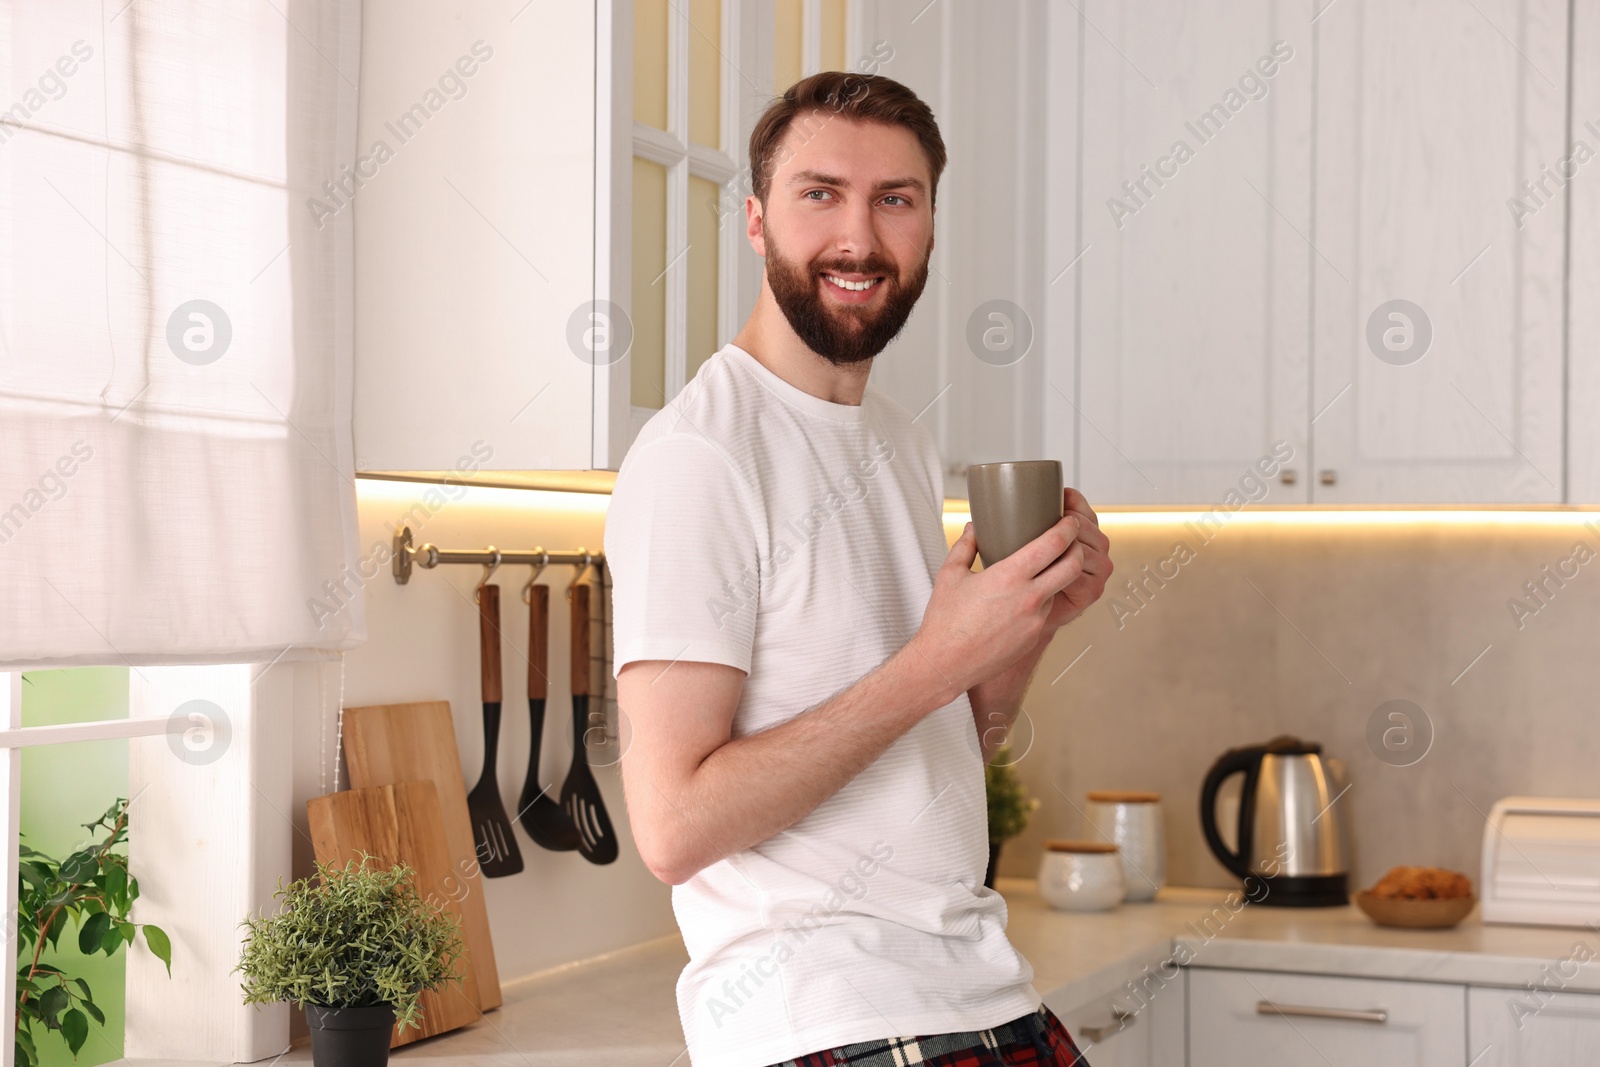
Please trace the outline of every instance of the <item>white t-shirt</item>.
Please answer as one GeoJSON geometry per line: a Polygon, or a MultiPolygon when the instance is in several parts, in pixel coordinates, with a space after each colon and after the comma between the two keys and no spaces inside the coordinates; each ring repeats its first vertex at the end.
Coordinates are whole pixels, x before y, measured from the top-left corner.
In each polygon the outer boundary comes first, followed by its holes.
{"type": "MultiPolygon", "coordinates": [[[[917,630],[948,547],[943,531],[941,463],[930,432],[869,383],[859,407],[808,395],[731,343],[711,357],[682,391],[648,422],[621,464],[607,516],[603,546],[613,574],[615,673],[632,660],[685,660],[725,663],[748,673],[731,729],[736,738],[780,724],[849,687],[901,648],[917,630]]],[[[1032,967],[1006,939],[1006,902],[981,884],[988,859],[984,775],[970,701],[965,693],[914,726],[850,783],[784,832],[709,866],[672,891],[672,904],[691,960],[676,984],[681,1020],[694,1067],[759,1067],[838,1045],[893,1036],[985,1029],[1038,1010],[1032,967]]]]}

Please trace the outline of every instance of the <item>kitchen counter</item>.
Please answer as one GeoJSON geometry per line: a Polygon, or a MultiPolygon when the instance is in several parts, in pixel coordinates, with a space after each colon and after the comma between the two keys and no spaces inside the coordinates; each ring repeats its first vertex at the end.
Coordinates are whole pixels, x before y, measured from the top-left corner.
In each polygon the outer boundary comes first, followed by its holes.
{"type": "MultiPolygon", "coordinates": [[[[1035,968],[1034,984],[1054,1010],[1065,1011],[1112,992],[1170,957],[1180,942],[1192,957],[1190,966],[1287,971],[1523,988],[1587,943],[1591,954],[1600,955],[1600,931],[1577,929],[1481,925],[1475,912],[1453,930],[1411,931],[1376,927],[1355,908],[1287,909],[1249,905],[1232,914],[1223,904],[1228,893],[1215,889],[1169,888],[1151,903],[1127,904],[1106,913],[1056,912],[1041,900],[1032,879],[1000,878],[996,886],[1009,902],[1008,936],[1035,968]]],[[[603,1061],[610,1067],[688,1067],[676,1006],[674,982],[688,959],[680,937],[673,935],[505,984],[503,1006],[472,1026],[397,1050],[390,1060],[399,1067],[441,1067],[470,1064],[491,1067],[566,1067],[603,1061]]],[[[1600,961],[1585,964],[1561,987],[1567,992],[1600,992],[1600,961]]],[[[302,1043],[274,1062],[282,1064],[311,1063],[309,1046],[302,1043]]]]}
{"type": "Polygon", "coordinates": [[[1378,927],[1353,905],[1337,908],[1281,908],[1249,904],[1234,913],[1223,904],[1228,892],[1214,889],[1168,888],[1151,903],[1125,904],[1109,912],[1073,914],[1053,910],[1039,897],[1032,879],[999,879],[997,885],[1009,904],[1008,935],[1035,967],[1035,985],[1053,1009],[1069,1008],[1159,965],[1184,946],[1187,966],[1293,972],[1518,988],[1547,979],[1546,968],[1562,970],[1562,991],[1600,993],[1600,930],[1481,924],[1476,910],[1453,929],[1409,930],[1378,927]]]}
{"type": "Polygon", "coordinates": [[[1286,971],[1516,988],[1547,981],[1558,968],[1563,976],[1556,983],[1565,992],[1600,993],[1600,930],[1584,928],[1484,925],[1475,911],[1453,929],[1412,930],[1378,927],[1353,905],[1344,908],[1316,909],[1317,915],[1291,909],[1250,906],[1231,918],[1219,937],[1191,929],[1177,936],[1194,956],[1191,966],[1286,971]]]}
{"type": "MultiPolygon", "coordinates": [[[[503,1005],[474,1024],[394,1050],[389,1060],[393,1067],[634,1067],[689,1067],[676,1007],[675,982],[688,958],[680,937],[675,934],[502,984],[503,1005]]],[[[308,1039],[301,1039],[285,1054],[258,1062],[276,1067],[313,1063],[308,1039]]],[[[200,1061],[118,1060],[106,1067],[197,1067],[200,1061]]]]}

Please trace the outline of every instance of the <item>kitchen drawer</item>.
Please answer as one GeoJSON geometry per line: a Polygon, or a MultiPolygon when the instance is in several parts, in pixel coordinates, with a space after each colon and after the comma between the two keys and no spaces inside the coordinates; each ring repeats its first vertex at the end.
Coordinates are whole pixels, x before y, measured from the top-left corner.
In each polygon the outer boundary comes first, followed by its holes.
{"type": "Polygon", "coordinates": [[[1182,969],[1169,962],[1159,967],[1146,966],[1137,971],[1131,970],[1108,981],[1099,994],[1088,1000],[1062,1006],[1059,1002],[1051,1005],[1092,1067],[1175,1067],[1184,1063],[1185,1022],[1187,979],[1182,969]]]}
{"type": "MultiPolygon", "coordinates": [[[[1152,1046],[1152,1005],[1138,1011],[1138,1002],[1124,994],[1101,997],[1074,1010],[1057,1013],[1085,1057],[1093,1067],[1152,1067],[1154,1060],[1152,1046]]],[[[1182,996],[1182,984],[1174,984],[1162,992],[1175,1000],[1182,996]]],[[[1181,1012],[1181,1003],[1174,1003],[1177,1010],[1181,1012]]]]}
{"type": "Polygon", "coordinates": [[[1462,1067],[1466,1062],[1466,989],[1459,985],[1345,978],[1283,973],[1194,968],[1189,971],[1189,1067],[1235,1067],[1242,1063],[1270,1064],[1274,1067],[1325,1067],[1329,1064],[1381,1064],[1385,1067],[1462,1067]]]}
{"type": "Polygon", "coordinates": [[[1588,1067],[1596,1062],[1596,1049],[1600,1047],[1600,995],[1551,992],[1542,986],[1531,992],[1526,989],[1473,988],[1468,992],[1470,1052],[1479,1057],[1474,1067],[1588,1067]]]}

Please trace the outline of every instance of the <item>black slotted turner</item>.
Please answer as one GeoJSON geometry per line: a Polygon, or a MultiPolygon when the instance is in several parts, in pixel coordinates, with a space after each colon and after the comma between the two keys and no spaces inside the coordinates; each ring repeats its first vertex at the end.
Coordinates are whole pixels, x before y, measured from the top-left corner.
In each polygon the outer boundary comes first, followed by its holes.
{"type": "Polygon", "coordinates": [[[518,820],[534,842],[544,848],[556,851],[571,851],[579,848],[578,832],[572,821],[553,797],[546,793],[539,780],[540,758],[546,709],[548,658],[549,586],[533,584],[529,590],[530,610],[530,633],[528,687],[530,719],[530,750],[527,776],[519,799],[518,820]]]}
{"type": "Polygon", "coordinates": [[[479,869],[486,878],[503,877],[522,872],[524,864],[500,795],[496,768],[502,701],[499,611],[499,586],[486,584],[478,589],[480,636],[480,656],[484,735],[484,765],[480,778],[467,797],[469,819],[472,825],[479,869]]]}
{"type": "Polygon", "coordinates": [[[609,864],[618,857],[618,844],[598,786],[587,763],[585,737],[588,726],[588,685],[590,669],[588,586],[575,584],[567,590],[572,602],[571,679],[573,714],[573,754],[571,767],[561,792],[561,806],[577,828],[580,854],[595,864],[609,864]]]}

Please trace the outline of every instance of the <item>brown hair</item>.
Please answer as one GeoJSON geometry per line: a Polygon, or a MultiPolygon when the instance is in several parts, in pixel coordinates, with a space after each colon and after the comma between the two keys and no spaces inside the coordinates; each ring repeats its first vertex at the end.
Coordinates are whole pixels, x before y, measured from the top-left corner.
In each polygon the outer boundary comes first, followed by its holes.
{"type": "Polygon", "coordinates": [[[916,134],[930,167],[932,182],[929,192],[931,208],[936,201],[937,184],[947,161],[947,153],[932,110],[910,88],[885,76],[827,70],[798,81],[769,106],[754,127],[748,144],[753,193],[765,208],[773,172],[788,158],[788,151],[780,142],[796,116],[807,116],[814,111],[830,112],[850,119],[904,127],[916,134]]]}

